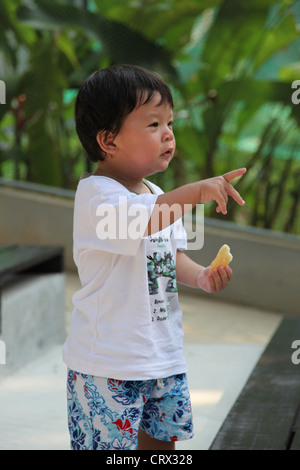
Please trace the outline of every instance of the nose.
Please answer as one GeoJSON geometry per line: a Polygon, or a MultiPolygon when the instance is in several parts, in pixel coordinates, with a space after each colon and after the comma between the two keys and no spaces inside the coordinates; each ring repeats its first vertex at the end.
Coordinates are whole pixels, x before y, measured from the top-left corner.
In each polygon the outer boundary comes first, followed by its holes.
{"type": "Polygon", "coordinates": [[[173,129],[168,126],[166,126],[166,128],[163,134],[162,139],[164,141],[169,141],[175,138],[174,137],[173,129]]]}

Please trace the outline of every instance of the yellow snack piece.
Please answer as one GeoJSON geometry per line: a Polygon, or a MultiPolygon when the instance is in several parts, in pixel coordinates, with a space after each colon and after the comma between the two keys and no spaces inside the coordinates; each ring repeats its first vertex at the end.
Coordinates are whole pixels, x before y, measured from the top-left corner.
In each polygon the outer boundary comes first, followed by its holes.
{"type": "Polygon", "coordinates": [[[229,246],[225,243],[220,249],[216,257],[212,262],[209,269],[210,274],[214,268],[215,269],[219,267],[220,266],[226,266],[230,263],[233,258],[233,256],[231,255],[229,246]]]}

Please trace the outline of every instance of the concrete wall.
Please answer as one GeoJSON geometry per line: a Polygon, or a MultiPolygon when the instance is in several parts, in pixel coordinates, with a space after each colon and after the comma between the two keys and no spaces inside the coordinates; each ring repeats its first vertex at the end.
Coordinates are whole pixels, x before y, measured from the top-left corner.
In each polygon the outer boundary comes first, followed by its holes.
{"type": "MultiPolygon", "coordinates": [[[[222,244],[226,243],[230,246],[233,256],[233,260],[231,264],[234,274],[232,281],[226,290],[212,296],[223,301],[231,301],[279,312],[285,315],[300,315],[300,237],[295,237],[266,230],[251,228],[244,228],[231,223],[221,221],[221,215],[219,220],[211,219],[205,219],[204,245],[202,249],[197,251],[190,251],[189,255],[196,261],[203,265],[209,265],[222,244]]],[[[65,251],[65,270],[74,270],[75,266],[72,257],[72,229],[74,194],[73,192],[19,183],[13,185],[9,182],[0,179],[0,243],[13,243],[55,245],[63,246],[65,251]]],[[[180,288],[184,292],[200,295],[209,295],[194,289],[180,288]]]]}
{"type": "Polygon", "coordinates": [[[18,276],[15,280],[4,287],[1,292],[1,325],[0,340],[6,347],[5,367],[0,367],[0,380],[14,372],[55,344],[62,344],[65,338],[64,293],[65,277],[64,273],[53,273],[55,274],[30,275],[18,276]]]}
{"type": "Polygon", "coordinates": [[[72,232],[74,197],[74,192],[53,189],[38,185],[22,183],[10,183],[0,178],[0,244],[22,244],[55,245],[64,247],[65,267],[66,270],[74,270],[75,267],[72,256],[72,232]]]}
{"type": "MultiPolygon", "coordinates": [[[[300,238],[267,230],[248,227],[244,228],[232,223],[210,219],[205,219],[204,238],[204,245],[202,250],[189,252],[190,256],[197,262],[205,266],[209,265],[221,247],[224,243],[229,244],[233,259],[230,265],[233,271],[233,277],[231,282],[225,290],[217,294],[209,294],[201,293],[201,295],[212,296],[220,300],[231,301],[264,309],[279,312],[284,315],[300,315],[300,238]]],[[[193,293],[194,289],[183,288],[183,291],[193,293]]]]}

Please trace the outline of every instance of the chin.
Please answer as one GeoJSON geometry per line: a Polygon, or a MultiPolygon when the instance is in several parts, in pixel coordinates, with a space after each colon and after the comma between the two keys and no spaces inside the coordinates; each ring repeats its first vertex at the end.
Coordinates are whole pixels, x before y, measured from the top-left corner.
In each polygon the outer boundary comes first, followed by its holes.
{"type": "Polygon", "coordinates": [[[163,171],[168,168],[170,163],[171,163],[172,158],[171,158],[164,160],[162,164],[163,169],[160,171],[163,171]]]}
{"type": "Polygon", "coordinates": [[[156,167],[155,169],[154,169],[146,175],[146,177],[162,172],[163,172],[168,168],[169,164],[171,161],[171,159],[162,159],[156,167]]]}

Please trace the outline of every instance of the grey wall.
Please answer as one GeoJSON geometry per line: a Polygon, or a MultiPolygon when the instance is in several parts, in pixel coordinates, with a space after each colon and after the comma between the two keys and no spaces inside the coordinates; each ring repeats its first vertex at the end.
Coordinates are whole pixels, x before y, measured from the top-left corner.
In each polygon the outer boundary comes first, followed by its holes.
{"type": "Polygon", "coordinates": [[[0,179],[0,243],[5,244],[9,243],[47,245],[56,245],[64,247],[65,261],[65,269],[74,271],[75,267],[72,256],[72,231],[74,198],[74,192],[60,191],[54,192],[53,189],[48,191],[46,187],[40,187],[36,185],[22,184],[6,185],[4,181],[0,179]]]}
{"type": "MultiPolygon", "coordinates": [[[[229,244],[233,259],[230,265],[233,271],[233,277],[231,282],[225,290],[212,296],[218,299],[232,301],[269,310],[277,311],[285,315],[300,315],[300,238],[267,230],[252,228],[241,228],[235,224],[209,219],[205,219],[204,244],[202,250],[188,252],[194,260],[205,266],[210,264],[223,243],[229,244]]],[[[193,293],[193,289],[183,288],[184,291],[193,293]]],[[[200,295],[213,295],[202,293],[200,295]]]]}

